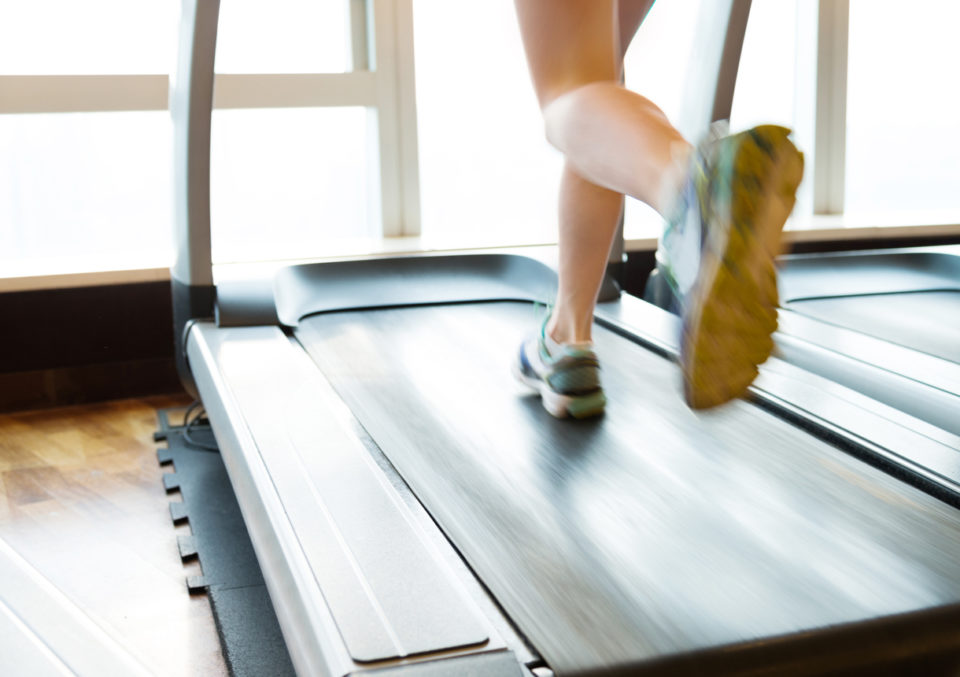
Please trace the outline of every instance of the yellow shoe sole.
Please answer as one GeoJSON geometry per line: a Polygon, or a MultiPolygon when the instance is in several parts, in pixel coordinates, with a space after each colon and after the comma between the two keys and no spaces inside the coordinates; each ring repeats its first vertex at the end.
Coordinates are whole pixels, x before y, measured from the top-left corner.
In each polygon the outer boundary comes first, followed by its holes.
{"type": "Polygon", "coordinates": [[[730,186],[710,186],[714,203],[710,209],[699,273],[685,304],[681,345],[685,400],[694,410],[714,407],[744,395],[773,349],[772,333],[776,330],[778,298],[775,258],[780,253],[782,229],[794,205],[796,192],[803,175],[803,156],[788,138],[790,131],[779,126],[760,126],[723,142],[738,144],[728,160],[731,166],[720,169],[720,180],[728,180],[730,186]]]}

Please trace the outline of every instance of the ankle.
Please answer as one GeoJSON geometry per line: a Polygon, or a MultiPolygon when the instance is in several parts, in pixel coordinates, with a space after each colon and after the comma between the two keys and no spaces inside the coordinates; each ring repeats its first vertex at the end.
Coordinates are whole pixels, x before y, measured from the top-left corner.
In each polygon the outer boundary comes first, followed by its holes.
{"type": "Polygon", "coordinates": [[[588,346],[592,344],[591,325],[579,326],[575,323],[561,321],[556,313],[549,320],[545,328],[544,335],[549,348],[556,348],[563,345],[588,346]]]}

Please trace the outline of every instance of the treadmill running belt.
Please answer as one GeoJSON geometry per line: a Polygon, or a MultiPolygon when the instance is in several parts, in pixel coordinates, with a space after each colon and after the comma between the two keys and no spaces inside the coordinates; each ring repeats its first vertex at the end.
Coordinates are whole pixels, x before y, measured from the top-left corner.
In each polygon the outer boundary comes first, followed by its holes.
{"type": "Polygon", "coordinates": [[[926,291],[919,292],[798,300],[787,305],[791,310],[814,318],[960,364],[960,291],[926,291]]]}
{"type": "MultiPolygon", "coordinates": [[[[946,605],[949,617],[956,620],[960,595],[960,519],[957,512],[741,400],[703,415],[687,409],[679,393],[678,370],[672,363],[601,327],[594,328],[610,403],[605,417],[582,422],[554,420],[513,382],[509,367],[523,334],[536,325],[534,307],[516,302],[326,314],[304,319],[295,334],[360,421],[509,614],[559,675],[607,668],[734,644],[755,652],[774,651],[780,642],[745,644],[763,638],[832,626],[946,605]]],[[[890,646],[889,635],[875,631],[856,638],[858,652],[890,646]]],[[[727,647],[723,660],[738,654],[727,647]]]]}

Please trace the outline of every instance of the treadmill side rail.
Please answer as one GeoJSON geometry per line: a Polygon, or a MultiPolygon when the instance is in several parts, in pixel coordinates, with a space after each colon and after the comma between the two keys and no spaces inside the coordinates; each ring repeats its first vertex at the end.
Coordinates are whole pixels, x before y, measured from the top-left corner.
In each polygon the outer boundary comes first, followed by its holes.
{"type": "MultiPolygon", "coordinates": [[[[833,381],[773,357],[761,367],[759,377],[750,389],[750,398],[755,402],[823,437],[827,436],[845,449],[909,483],[955,506],[960,505],[960,437],[948,428],[938,427],[906,410],[902,411],[879,399],[853,390],[841,380],[833,381]]],[[[611,329],[639,341],[667,356],[675,356],[678,352],[679,318],[634,297],[624,296],[617,303],[598,305],[597,320],[611,329]]],[[[889,389],[903,384],[888,373],[877,379],[872,387],[889,389]]],[[[928,388],[922,401],[928,403],[939,397],[938,406],[955,396],[928,388]]],[[[778,347],[782,352],[789,337],[777,334],[778,347]]],[[[860,365],[859,377],[864,380],[872,375],[864,365],[860,365]]]]}
{"type": "Polygon", "coordinates": [[[336,396],[311,361],[276,327],[218,328],[207,322],[195,324],[188,339],[189,358],[250,534],[296,670],[303,675],[342,675],[364,669],[410,663],[418,656],[443,652],[448,656],[472,652],[506,652],[506,645],[428,543],[428,539],[358,439],[335,415],[336,396]]]}
{"type": "Polygon", "coordinates": [[[863,394],[949,433],[955,446],[960,446],[960,422],[957,415],[960,410],[960,365],[846,329],[833,326],[786,310],[781,312],[781,326],[784,331],[776,336],[778,357],[791,364],[863,394]]]}

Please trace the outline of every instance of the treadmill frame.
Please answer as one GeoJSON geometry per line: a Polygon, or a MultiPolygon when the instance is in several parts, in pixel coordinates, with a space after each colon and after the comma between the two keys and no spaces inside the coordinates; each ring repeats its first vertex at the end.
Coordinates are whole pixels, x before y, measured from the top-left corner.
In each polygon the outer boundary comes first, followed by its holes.
{"type": "MultiPolygon", "coordinates": [[[[455,661],[483,661],[490,674],[502,674],[543,665],[534,647],[529,647],[471,571],[374,443],[364,440],[365,432],[296,342],[277,327],[218,327],[209,322],[199,322],[189,332],[189,358],[230,475],[298,674],[351,674],[370,668],[410,671],[420,664],[427,675],[440,659],[454,673],[468,667],[455,661]],[[248,385],[240,390],[222,375],[232,369],[273,373],[275,351],[303,364],[301,379],[322,380],[326,395],[289,403],[324,430],[340,430],[323,447],[342,449],[334,453],[316,447],[316,454],[349,453],[376,459],[397,499],[393,503],[401,519],[415,522],[425,543],[440,556],[441,566],[458,572],[453,577],[459,596],[482,618],[491,640],[483,645],[366,663],[352,659],[340,627],[357,623],[341,605],[339,617],[324,600],[327,593],[313,573],[302,537],[282,499],[280,486],[262,461],[264,451],[255,435],[258,424],[249,422],[241,409],[257,410],[268,405],[275,392],[248,385]],[[224,355],[232,342],[260,341],[263,335],[274,348],[256,353],[256,360],[238,358],[225,367],[224,355]],[[237,398],[254,397],[242,407],[237,398]]],[[[752,401],[842,449],[958,506],[959,485],[953,478],[960,477],[960,440],[847,389],[774,359],[765,368],[751,392],[752,401]]],[[[368,283],[375,297],[391,301],[390,307],[455,303],[417,296],[419,290],[460,286],[471,268],[477,268],[474,300],[535,300],[530,292],[552,276],[548,265],[526,266],[512,294],[503,294],[501,285],[487,286],[483,279],[492,274],[483,260],[454,257],[410,258],[368,283]],[[434,264],[434,284],[423,286],[410,272],[434,264]],[[443,274],[460,279],[444,285],[443,274]]],[[[668,358],[676,357],[677,317],[637,299],[627,297],[598,307],[598,323],[668,358]]],[[[749,663],[771,659],[788,645],[777,641],[769,654],[747,646],[722,648],[721,654],[749,663]]],[[[312,304],[300,298],[299,317],[313,316],[337,294],[337,275],[312,304]]],[[[321,264],[300,269],[301,276],[312,268],[321,276],[326,272],[321,264]]],[[[369,502],[368,496],[357,493],[357,509],[369,502]]],[[[719,657],[710,654],[702,657],[708,666],[719,657]]],[[[397,581],[405,581],[403,571],[397,571],[397,581]]],[[[343,547],[330,540],[326,548],[343,547]]]]}

